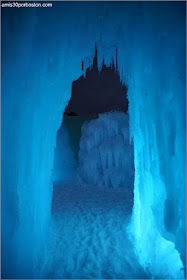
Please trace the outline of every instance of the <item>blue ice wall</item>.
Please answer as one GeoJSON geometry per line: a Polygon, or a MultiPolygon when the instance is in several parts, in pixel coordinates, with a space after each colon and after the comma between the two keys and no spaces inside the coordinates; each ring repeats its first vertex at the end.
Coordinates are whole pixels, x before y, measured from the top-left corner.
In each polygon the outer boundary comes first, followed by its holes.
{"type": "Polygon", "coordinates": [[[119,57],[119,67],[122,79],[127,79],[129,87],[129,106],[131,134],[134,140],[135,160],[135,206],[130,230],[141,264],[149,269],[153,277],[174,278],[183,277],[182,267],[185,260],[185,169],[185,124],[185,75],[185,2],[175,2],[70,2],[53,2],[53,8],[20,9],[2,8],[2,155],[2,278],[30,278],[37,277],[37,266],[41,257],[45,257],[43,246],[50,217],[52,194],[52,174],[56,134],[60,124],[62,115],[71,93],[71,83],[82,74],[81,61],[84,60],[86,68],[92,60],[94,53],[93,44],[97,42],[99,63],[101,67],[103,54],[108,65],[114,56],[117,45],[119,57]]]}
{"type": "Polygon", "coordinates": [[[71,147],[70,142],[70,136],[68,132],[68,129],[65,122],[64,124],[64,121],[57,133],[57,138],[54,157],[53,178],[53,182],[55,183],[64,182],[68,180],[75,180],[75,173],[77,165],[74,152],[71,147]]]}
{"type": "Polygon", "coordinates": [[[185,169],[186,155],[186,124],[185,120],[186,108],[186,74],[185,63],[186,59],[185,50],[185,6],[180,2],[174,8],[166,3],[157,6],[153,3],[144,5],[144,15],[139,15],[141,20],[134,41],[134,54],[132,62],[134,78],[129,80],[129,93],[131,129],[135,150],[135,187],[134,191],[135,199],[131,229],[135,238],[136,246],[142,265],[148,268],[153,276],[157,278],[183,278],[182,267],[185,263],[186,248],[185,244],[186,222],[186,204],[185,200],[186,194],[186,173],[185,169]],[[154,7],[148,14],[148,6],[154,7]]]}
{"type": "Polygon", "coordinates": [[[78,181],[77,180],[77,173],[78,161],[79,147],[81,136],[81,129],[84,123],[89,121],[95,117],[93,116],[71,116],[64,114],[63,117],[62,123],[57,133],[56,140],[55,152],[54,156],[53,177],[53,181],[55,186],[61,186],[67,183],[78,181]]]}
{"type": "MultiPolygon", "coordinates": [[[[63,42],[62,33],[64,38],[68,38],[68,30],[62,18],[61,26],[57,24],[62,15],[58,13],[58,9],[54,10],[8,9],[2,10],[2,137],[2,245],[2,278],[36,278],[36,265],[42,253],[42,245],[45,241],[45,235],[47,224],[50,218],[52,195],[52,174],[55,142],[57,130],[61,123],[61,117],[71,95],[71,82],[81,74],[80,67],[82,54],[76,55],[77,49],[74,43],[73,47],[74,51],[70,51],[72,45],[70,39],[63,42]],[[57,17],[57,22],[52,21],[57,17]]],[[[67,9],[64,13],[68,16],[67,9]]]]}

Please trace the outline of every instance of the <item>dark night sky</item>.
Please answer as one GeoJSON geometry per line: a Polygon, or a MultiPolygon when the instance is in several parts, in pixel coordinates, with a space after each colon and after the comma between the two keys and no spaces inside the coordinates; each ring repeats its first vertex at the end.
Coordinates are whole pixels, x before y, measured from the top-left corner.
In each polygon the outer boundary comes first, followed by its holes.
{"type": "MultiPolygon", "coordinates": [[[[114,67],[114,60],[109,68],[104,64],[104,57],[103,60],[103,64],[100,73],[98,69],[97,58],[97,49],[95,45],[95,54],[92,66],[86,70],[86,77],[82,76],[77,80],[72,83],[72,95],[68,105],[66,109],[65,114],[75,113],[78,115],[88,115],[101,113],[110,111],[115,110],[127,112],[128,108],[127,91],[127,86],[121,83],[120,78],[118,71],[118,66],[114,67]]],[[[116,65],[118,65],[117,56],[117,49],[116,52],[116,65]]]]}

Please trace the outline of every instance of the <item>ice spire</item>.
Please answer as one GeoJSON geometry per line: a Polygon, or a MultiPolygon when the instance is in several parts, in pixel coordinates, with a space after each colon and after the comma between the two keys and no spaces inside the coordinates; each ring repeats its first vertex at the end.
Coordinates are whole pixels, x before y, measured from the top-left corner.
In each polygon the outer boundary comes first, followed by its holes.
{"type": "Polygon", "coordinates": [[[116,74],[118,71],[118,60],[117,51],[117,47],[116,49],[116,74]]]}
{"type": "Polygon", "coordinates": [[[93,62],[93,69],[97,69],[98,71],[98,64],[97,51],[97,47],[95,43],[95,54],[93,62]]]}
{"type": "Polygon", "coordinates": [[[104,62],[104,55],[103,57],[102,67],[103,69],[105,65],[104,62]]]}

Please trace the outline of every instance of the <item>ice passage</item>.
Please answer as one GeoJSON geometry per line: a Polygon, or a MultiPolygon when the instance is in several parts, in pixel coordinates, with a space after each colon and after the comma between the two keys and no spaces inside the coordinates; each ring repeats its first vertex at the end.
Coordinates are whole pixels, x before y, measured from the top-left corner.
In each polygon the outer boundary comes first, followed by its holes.
{"type": "Polygon", "coordinates": [[[16,279],[37,278],[113,278],[184,279],[186,274],[186,101],[186,2],[53,2],[52,8],[7,8],[2,6],[2,71],[1,75],[2,85],[2,131],[1,230],[1,258],[2,278],[16,279]],[[79,165],[70,145],[66,127],[61,134],[62,144],[70,161],[66,161],[63,168],[54,173],[54,161],[57,132],[61,125],[63,114],[71,96],[72,82],[84,75],[94,56],[94,46],[95,41],[98,49],[98,69],[102,70],[103,56],[108,67],[114,61],[118,50],[118,67],[121,81],[128,85],[129,145],[128,152],[125,142],[125,126],[127,119],[121,112],[101,114],[97,119],[83,124],[80,140],[79,165]],[[127,153],[134,161],[134,192],[132,201],[128,191],[118,195],[122,190],[129,190],[125,183],[133,179],[124,172],[127,153]],[[71,187],[66,184],[63,188],[53,187],[53,181],[59,176],[64,179],[72,178],[71,187]],[[112,150],[112,139],[118,139],[118,149],[112,150]],[[93,208],[90,201],[97,201],[97,207],[93,208]],[[129,151],[133,144],[133,154],[129,151]],[[89,165],[85,165],[85,160],[89,161],[89,165]],[[104,220],[101,211],[106,214],[104,220]],[[98,147],[96,155],[93,150],[98,147]],[[67,250],[71,243],[71,250],[67,250]],[[73,171],[77,168],[78,174],[73,171]],[[102,155],[99,159],[98,152],[102,155]]]}

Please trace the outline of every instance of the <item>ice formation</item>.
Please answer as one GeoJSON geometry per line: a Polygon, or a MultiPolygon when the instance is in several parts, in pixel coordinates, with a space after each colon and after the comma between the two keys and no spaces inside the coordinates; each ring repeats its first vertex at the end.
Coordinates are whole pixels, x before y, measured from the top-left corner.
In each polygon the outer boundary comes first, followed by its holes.
{"type": "Polygon", "coordinates": [[[57,138],[55,152],[54,158],[53,177],[53,182],[56,183],[74,179],[75,175],[76,167],[76,162],[75,155],[71,147],[70,142],[70,136],[68,132],[68,129],[64,123],[63,123],[59,130],[58,129],[57,138]]]}
{"type": "Polygon", "coordinates": [[[61,117],[71,94],[71,83],[83,73],[80,66],[83,59],[86,67],[90,62],[90,56],[94,54],[93,43],[97,43],[98,49],[99,67],[102,66],[103,54],[108,65],[115,56],[115,50],[118,46],[119,60],[119,68],[122,80],[126,77],[128,88],[130,128],[134,144],[135,169],[134,210],[129,231],[134,241],[134,246],[142,266],[148,269],[153,278],[184,278],[183,266],[185,266],[186,201],[186,146],[185,96],[186,90],[185,48],[186,44],[185,15],[186,2],[171,2],[71,2],[53,2],[53,8],[20,9],[2,8],[2,99],[1,103],[2,115],[2,186],[1,190],[2,204],[1,226],[2,230],[1,266],[3,278],[37,278],[36,271],[40,258],[45,258],[44,246],[51,215],[52,187],[52,173],[57,130],[60,126],[61,117]]]}
{"type": "Polygon", "coordinates": [[[79,173],[84,182],[89,185],[93,185],[101,187],[116,188],[121,188],[125,187],[132,190],[134,182],[134,163],[133,146],[130,142],[129,133],[129,119],[127,114],[116,112],[112,112],[110,113],[100,114],[97,119],[84,124],[82,128],[82,136],[80,141],[79,162],[79,173]]]}
{"type": "MultiPolygon", "coordinates": [[[[146,28],[143,22],[139,25],[140,30],[139,35],[142,41],[142,46],[146,55],[142,55],[140,44],[133,59],[132,65],[136,74],[133,80],[129,81],[129,107],[131,134],[134,141],[135,171],[134,200],[134,211],[132,219],[131,230],[135,238],[135,246],[139,255],[142,266],[147,266],[152,274],[153,278],[183,278],[185,269],[186,259],[186,246],[185,242],[186,226],[186,204],[185,200],[186,194],[186,177],[185,164],[186,158],[185,153],[186,149],[185,145],[186,139],[185,133],[186,129],[185,114],[186,108],[185,104],[186,99],[185,90],[186,90],[185,69],[185,53],[183,52],[185,44],[184,11],[178,4],[175,11],[164,5],[162,6],[166,8],[167,20],[166,24],[164,15],[158,18],[156,14],[157,9],[149,13],[147,20],[152,19],[152,25],[148,29],[145,36],[144,30],[146,28]],[[181,15],[179,20],[173,27],[172,22],[181,15]],[[151,36],[154,29],[156,36],[151,36]],[[157,34],[158,26],[161,33],[157,34]],[[145,41],[148,36],[150,41],[145,41]],[[155,42],[159,39],[159,44],[155,42]]],[[[135,38],[135,42],[140,43],[139,38],[135,38]]]]}

